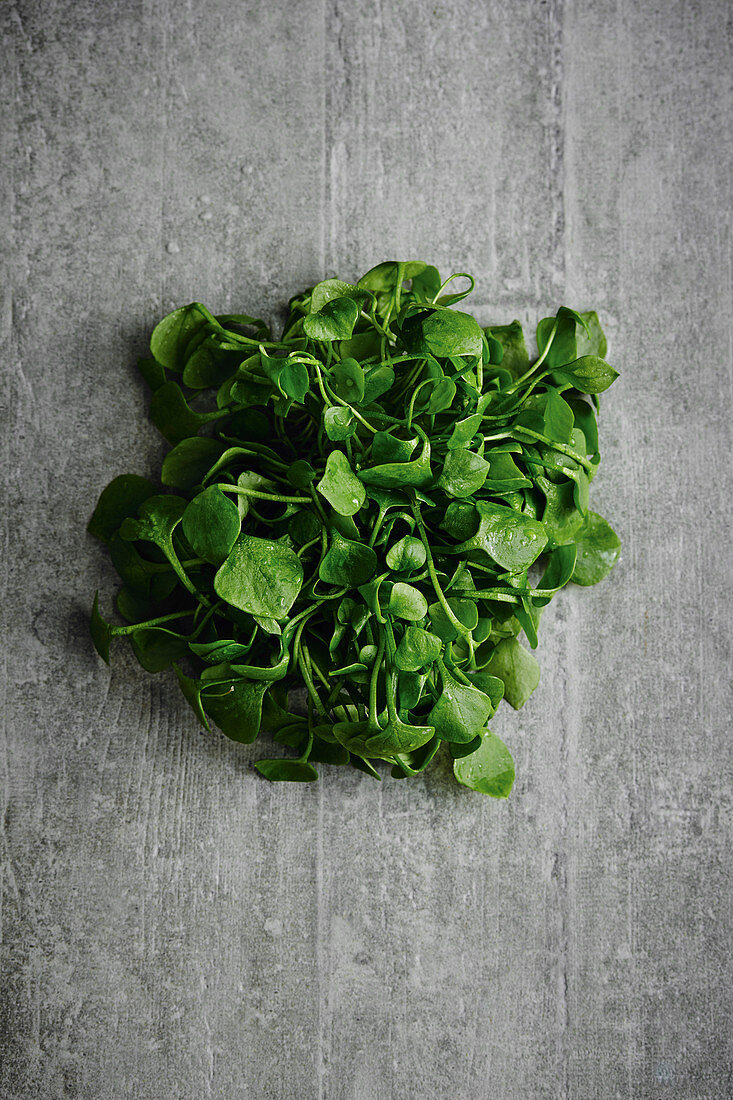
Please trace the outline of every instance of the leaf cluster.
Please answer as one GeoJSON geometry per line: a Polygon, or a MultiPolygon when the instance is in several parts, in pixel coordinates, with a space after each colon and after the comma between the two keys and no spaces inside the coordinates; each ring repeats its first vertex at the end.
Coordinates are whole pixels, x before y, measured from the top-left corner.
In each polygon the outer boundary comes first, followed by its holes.
{"type": "Polygon", "coordinates": [[[161,485],[127,473],[103,490],[88,530],[105,542],[122,583],[115,605],[122,623],[105,620],[95,597],[91,624],[94,645],[106,662],[113,638],[127,636],[141,665],[151,673],[173,668],[185,696],[204,727],[213,723],[235,742],[252,743],[263,728],[294,756],[261,760],[255,765],[268,780],[313,781],[315,763],[351,765],[379,779],[379,761],[400,779],[420,773],[441,749],[451,756],[457,781],[489,796],[507,797],[515,769],[508,749],[487,726],[502,699],[517,709],[526,702],[540,678],[533,650],[543,609],[568,581],[590,586],[610,572],[621,544],[608,523],[589,508],[589,487],[600,462],[597,430],[598,397],[617,373],[604,360],[607,345],[595,314],[561,308],[555,316],[540,320],[537,333],[538,356],[531,362],[520,323],[484,327],[456,306],[474,286],[471,276],[441,277],[434,267],[419,262],[382,262],[353,284],[330,278],[292,298],[281,339],[250,314],[214,316],[199,302],[177,309],[156,326],[150,342],[150,357],[139,362],[151,391],[151,418],[171,446],[162,464],[161,485]],[[295,689],[305,689],[306,705],[293,701],[295,689]],[[460,293],[451,286],[457,277],[469,280],[460,293]]]}

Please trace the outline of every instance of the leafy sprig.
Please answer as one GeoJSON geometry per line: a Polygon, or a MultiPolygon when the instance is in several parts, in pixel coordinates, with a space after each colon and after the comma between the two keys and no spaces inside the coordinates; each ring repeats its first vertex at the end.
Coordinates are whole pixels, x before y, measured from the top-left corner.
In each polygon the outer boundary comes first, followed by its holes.
{"type": "Polygon", "coordinates": [[[620,542],[606,520],[589,509],[589,485],[598,468],[597,396],[615,380],[597,315],[562,308],[537,326],[538,358],[530,362],[520,323],[482,328],[471,315],[453,308],[473,289],[473,277],[461,273],[443,282],[434,266],[388,261],[367,272],[355,285],[331,278],[291,299],[282,337],[276,341],[264,322],[249,315],[214,316],[199,302],[179,308],[158,323],[140,370],[152,390],[151,418],[172,446],[161,467],[162,489],[136,474],[116,477],[102,494],[88,529],[106,543],[122,584],[116,603],[122,626],[104,620],[95,597],[91,626],[96,651],[108,662],[111,640],[127,636],[142,667],[153,673],[172,667],[188,702],[205,728],[212,722],[236,742],[251,743],[264,728],[296,755],[259,761],[255,766],[268,780],[316,780],[316,763],[349,764],[379,779],[375,761],[388,761],[395,779],[420,774],[442,747],[450,753],[458,782],[494,797],[507,797],[515,777],[511,753],[487,725],[502,698],[521,708],[539,682],[539,666],[518,635],[535,648],[541,613],[566,583],[594,584],[608,574],[619,554],[620,542]],[[305,689],[305,707],[292,700],[294,689],[305,689]]]}

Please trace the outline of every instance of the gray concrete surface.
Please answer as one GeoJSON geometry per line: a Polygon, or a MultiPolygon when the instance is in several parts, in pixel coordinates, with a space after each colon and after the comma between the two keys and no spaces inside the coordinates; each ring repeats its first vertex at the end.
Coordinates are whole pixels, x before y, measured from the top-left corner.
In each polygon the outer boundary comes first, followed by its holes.
{"type": "Polygon", "coordinates": [[[2,196],[3,620],[1,1097],[5,1098],[440,1100],[555,1098],[719,1100],[730,1095],[730,915],[731,549],[730,7],[722,0],[374,1],[19,0],[2,4],[2,196]],[[90,649],[86,621],[92,590],[112,586],[111,567],[83,529],[100,489],[116,471],[149,472],[161,453],[132,364],[153,322],[170,306],[192,299],[276,315],[291,292],[329,273],[352,277],[390,255],[476,273],[475,313],[484,321],[539,318],[562,302],[600,311],[621,378],[602,408],[604,464],[593,497],[624,538],[623,562],[599,589],[564,593],[543,622],[541,687],[522,713],[505,712],[496,727],[518,759],[518,786],[506,805],[451,787],[443,770],[408,785],[327,771],[317,786],[270,787],[251,770],[253,752],[200,733],[173,683],[146,676],[120,647],[111,674],[90,649]]]}

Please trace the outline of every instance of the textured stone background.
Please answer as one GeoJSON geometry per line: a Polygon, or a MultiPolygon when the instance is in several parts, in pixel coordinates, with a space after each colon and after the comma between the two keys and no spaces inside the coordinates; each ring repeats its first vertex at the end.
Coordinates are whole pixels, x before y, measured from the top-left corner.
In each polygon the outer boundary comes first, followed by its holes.
{"type": "Polygon", "coordinates": [[[5,1098],[440,1100],[625,1097],[634,1100],[718,1100],[730,1095],[729,836],[731,695],[730,10],[725,0],[392,0],[258,0],[10,0],[2,5],[2,389],[5,510],[2,609],[6,691],[2,751],[2,948],[0,1093],[5,1098]],[[120,646],[111,673],[93,654],[85,626],[93,589],[111,589],[112,569],[83,529],[101,488],[116,471],[149,472],[161,452],[132,363],[154,321],[172,305],[199,297],[217,311],[250,307],[274,318],[293,291],[331,273],[350,279],[385,257],[421,258],[478,276],[474,310],[483,321],[535,320],[563,303],[600,311],[621,378],[603,403],[604,464],[593,497],[624,539],[623,561],[601,587],[563,593],[543,622],[541,686],[522,713],[505,712],[495,726],[517,756],[518,786],[505,805],[454,787],[444,769],[404,785],[333,770],[312,787],[267,786],[250,768],[254,752],[200,733],[173,683],[147,677],[120,646]]]}

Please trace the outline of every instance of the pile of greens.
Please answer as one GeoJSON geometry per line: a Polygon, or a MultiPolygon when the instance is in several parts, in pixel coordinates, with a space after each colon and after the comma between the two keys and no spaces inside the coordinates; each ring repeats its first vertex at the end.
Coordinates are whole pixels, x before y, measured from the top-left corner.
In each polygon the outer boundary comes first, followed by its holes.
{"type": "Polygon", "coordinates": [[[141,665],[151,673],[173,668],[186,698],[205,728],[212,722],[236,742],[251,743],[264,728],[296,755],[261,760],[254,765],[268,780],[316,780],[315,763],[349,764],[379,779],[374,761],[388,761],[395,779],[416,775],[446,746],[458,782],[496,798],[508,796],[515,770],[508,748],[486,727],[501,699],[521,708],[539,681],[539,666],[518,635],[535,648],[540,617],[553,596],[570,581],[588,586],[604,578],[617,560],[621,544],[606,520],[589,509],[589,485],[598,467],[597,398],[618,375],[604,360],[607,345],[596,315],[563,308],[537,325],[538,358],[531,364],[519,322],[482,328],[472,316],[453,307],[474,288],[471,275],[454,275],[444,282],[433,265],[387,261],[352,284],[331,278],[291,299],[282,337],[276,341],[263,321],[248,315],[214,316],[199,302],[177,309],[158,324],[140,369],[152,392],[151,419],[172,446],[162,463],[161,488],[139,475],[120,475],[103,491],[88,530],[105,542],[122,583],[115,605],[124,625],[107,623],[94,600],[91,628],[96,650],[108,662],[111,639],[127,636],[141,665]],[[461,293],[446,290],[457,277],[469,281],[461,293]]]}

